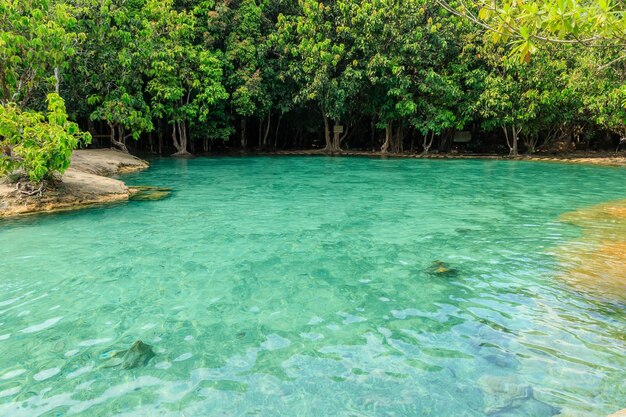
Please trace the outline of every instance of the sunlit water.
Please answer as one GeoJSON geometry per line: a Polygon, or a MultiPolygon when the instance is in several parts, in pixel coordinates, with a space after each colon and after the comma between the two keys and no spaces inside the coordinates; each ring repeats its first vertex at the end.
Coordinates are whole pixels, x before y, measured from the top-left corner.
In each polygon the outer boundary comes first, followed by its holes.
{"type": "Polygon", "coordinates": [[[531,416],[603,416],[626,407],[625,313],[623,300],[589,294],[563,282],[554,249],[581,236],[578,228],[557,221],[562,213],[625,196],[626,169],[500,161],[447,161],[261,157],[154,161],[151,170],[125,177],[128,183],[174,187],[173,197],[157,202],[138,202],[0,223],[0,417],[59,416],[531,416]],[[153,346],[156,354],[145,367],[128,370],[109,366],[111,351],[128,348],[137,338],[153,346]],[[445,262],[459,273],[439,276],[427,273],[434,260],[445,262]]]}

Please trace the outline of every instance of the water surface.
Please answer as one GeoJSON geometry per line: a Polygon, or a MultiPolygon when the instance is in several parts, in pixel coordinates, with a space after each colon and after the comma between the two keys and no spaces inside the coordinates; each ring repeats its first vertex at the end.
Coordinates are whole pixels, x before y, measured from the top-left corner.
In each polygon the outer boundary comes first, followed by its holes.
{"type": "Polygon", "coordinates": [[[154,161],[151,170],[124,177],[131,184],[174,187],[173,197],[158,202],[135,202],[62,214],[0,222],[0,416],[506,416],[604,416],[626,406],[625,314],[623,300],[574,288],[562,279],[562,267],[553,254],[556,249],[581,237],[580,229],[557,220],[563,213],[624,197],[625,169],[504,161],[447,161],[293,157],[289,158],[253,157],[154,161]],[[128,348],[137,338],[153,346],[156,355],[146,367],[129,370],[106,367],[111,350],[128,348]],[[434,261],[445,262],[456,274],[428,274],[434,261]]]}

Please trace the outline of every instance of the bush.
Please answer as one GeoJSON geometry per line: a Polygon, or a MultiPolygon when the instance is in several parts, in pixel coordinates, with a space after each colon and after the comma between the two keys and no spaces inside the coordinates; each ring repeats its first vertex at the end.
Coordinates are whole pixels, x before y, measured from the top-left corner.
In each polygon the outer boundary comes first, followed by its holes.
{"type": "Polygon", "coordinates": [[[52,178],[55,173],[61,174],[69,167],[72,151],[81,143],[88,143],[92,140],[90,134],[86,132],[81,132],[77,124],[69,121],[66,110],[64,101],[57,93],[47,95],[47,117],[40,112],[24,111],[13,103],[0,106],[0,176],[7,175],[19,169],[23,170],[29,181],[34,185],[40,184],[44,181],[52,178]]]}

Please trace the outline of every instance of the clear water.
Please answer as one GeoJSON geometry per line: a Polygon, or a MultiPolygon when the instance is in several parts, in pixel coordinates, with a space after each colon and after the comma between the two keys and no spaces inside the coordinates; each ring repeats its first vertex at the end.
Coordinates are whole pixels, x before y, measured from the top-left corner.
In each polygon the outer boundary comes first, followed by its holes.
{"type": "Polygon", "coordinates": [[[253,157],[154,161],[151,170],[125,177],[128,183],[174,187],[173,197],[157,202],[136,202],[69,213],[0,222],[0,416],[492,416],[578,416],[603,416],[626,407],[626,319],[623,300],[591,296],[558,280],[559,266],[550,251],[580,235],[580,230],[556,220],[561,213],[624,196],[625,169],[500,161],[450,161],[253,157]],[[145,367],[128,370],[108,366],[110,351],[128,348],[136,338],[152,345],[157,354],[145,367]],[[459,271],[456,276],[434,276],[426,272],[436,259],[459,271]]]}

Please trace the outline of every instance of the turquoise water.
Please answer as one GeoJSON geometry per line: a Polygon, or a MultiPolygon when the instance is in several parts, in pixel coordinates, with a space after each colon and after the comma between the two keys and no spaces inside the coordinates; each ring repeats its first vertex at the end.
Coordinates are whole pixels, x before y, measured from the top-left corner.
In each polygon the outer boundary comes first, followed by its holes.
{"type": "Polygon", "coordinates": [[[396,160],[345,158],[252,157],[154,161],[151,170],[124,177],[128,183],[174,187],[172,198],[155,202],[135,202],[69,213],[0,222],[0,416],[500,416],[604,416],[626,406],[626,318],[623,301],[587,294],[557,279],[561,269],[552,254],[561,245],[579,237],[581,231],[556,219],[562,213],[625,196],[626,170],[527,162],[396,160]],[[145,367],[128,370],[109,366],[111,351],[125,349],[138,338],[153,346],[156,355],[145,367]],[[428,274],[435,260],[446,262],[457,274],[428,274]]]}

